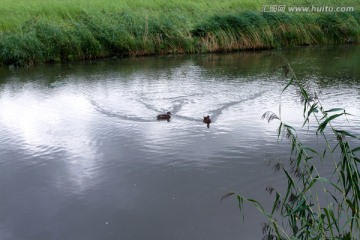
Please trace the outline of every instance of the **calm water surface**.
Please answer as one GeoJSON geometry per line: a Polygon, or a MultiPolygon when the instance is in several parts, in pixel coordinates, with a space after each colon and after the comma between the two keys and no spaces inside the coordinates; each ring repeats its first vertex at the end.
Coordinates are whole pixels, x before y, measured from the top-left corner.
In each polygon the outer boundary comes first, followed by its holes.
{"type": "MultiPolygon", "coordinates": [[[[267,164],[269,160],[287,156],[289,149],[287,143],[277,144],[276,124],[261,120],[261,115],[268,110],[278,111],[279,95],[287,81],[276,71],[280,63],[274,52],[263,52],[210,55],[142,58],[44,66],[27,69],[0,69],[0,240],[83,240],[113,239],[126,240],[210,240],[261,239],[261,223],[265,220],[251,207],[245,208],[245,222],[238,209],[235,198],[220,202],[221,195],[233,190],[271,205],[270,199],[264,190],[268,185],[280,186],[287,183],[281,174],[275,174],[267,164]],[[173,114],[170,122],[156,120],[156,115],[170,110],[173,114]],[[210,115],[213,121],[209,129],[202,121],[202,116],[210,115]]],[[[300,48],[284,52],[299,78],[320,93],[325,107],[343,107],[355,115],[348,121],[338,121],[340,125],[360,135],[360,46],[346,46],[338,48],[300,48]]],[[[294,89],[290,89],[282,98],[283,119],[295,126],[301,126],[302,109],[294,89]]],[[[303,130],[303,141],[314,147],[319,143],[315,136],[303,130]]]]}

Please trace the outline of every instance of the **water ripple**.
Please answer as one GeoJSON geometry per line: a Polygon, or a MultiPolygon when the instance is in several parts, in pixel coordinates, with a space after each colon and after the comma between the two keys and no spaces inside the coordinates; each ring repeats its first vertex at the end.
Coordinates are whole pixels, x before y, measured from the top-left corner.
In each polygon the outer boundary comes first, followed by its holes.
{"type": "Polygon", "coordinates": [[[92,100],[91,99],[91,104],[96,108],[94,109],[103,114],[104,114],[109,117],[115,117],[124,120],[139,122],[155,122],[157,118],[153,117],[153,119],[139,117],[128,115],[123,115],[119,113],[114,112],[110,110],[107,110],[100,106],[96,101],[92,100]]]}
{"type": "MultiPolygon", "coordinates": [[[[172,113],[172,118],[175,118],[195,122],[202,122],[202,116],[194,112],[194,116],[195,114],[199,115],[195,117],[178,114],[183,108],[186,104],[191,110],[191,108],[195,110],[196,106],[191,107],[191,102],[186,98],[181,98],[175,101],[171,101],[171,106],[166,109],[159,109],[155,106],[141,99],[137,99],[136,101],[148,109],[154,112],[154,116],[159,113],[163,113],[169,111],[172,113]]],[[[97,111],[110,117],[115,117],[123,120],[139,122],[155,122],[157,118],[153,117],[142,117],[131,115],[127,115],[116,112],[112,110],[107,110],[94,100],[90,100],[91,103],[97,111]]],[[[243,103],[247,101],[253,100],[262,96],[269,91],[261,91],[250,96],[244,99],[233,101],[223,103],[220,107],[209,111],[212,122],[215,122],[225,109],[226,110],[236,105],[243,103]]]]}
{"type": "MultiPolygon", "coordinates": [[[[140,239],[147,235],[149,239],[168,239],[179,229],[189,229],[178,239],[221,239],[221,235],[232,234],[231,229],[237,229],[239,234],[233,238],[245,237],[237,225],[238,214],[232,210],[237,207],[226,204],[219,206],[217,199],[224,193],[217,191],[231,185],[245,193],[263,192],[262,186],[274,180],[277,185],[284,184],[284,179],[271,177],[263,162],[269,159],[288,158],[291,146],[277,142],[276,130],[278,126],[275,122],[268,123],[260,118],[267,109],[278,113],[279,96],[285,83],[276,76],[268,77],[269,65],[274,66],[274,60],[261,53],[251,53],[254,58],[241,54],[206,55],[192,56],[185,61],[175,58],[152,58],[44,66],[42,72],[34,68],[16,71],[1,76],[4,80],[0,86],[0,188],[3,203],[0,218],[0,236],[9,239],[51,239],[53,233],[60,239],[76,239],[76,234],[88,239],[140,239]],[[156,120],[156,114],[171,111],[173,115],[170,122],[156,120]],[[210,115],[212,123],[209,129],[202,121],[205,115],[210,115]],[[210,210],[218,219],[203,217],[210,210]],[[69,222],[81,223],[84,231],[79,232],[78,224],[65,224],[69,222]],[[228,208],[225,214],[222,207],[228,208]]],[[[313,68],[301,67],[310,86],[323,91],[323,106],[348,108],[355,116],[349,117],[350,126],[344,118],[336,122],[337,127],[350,130],[358,136],[360,129],[360,106],[358,74],[356,59],[357,55],[353,55],[354,74],[351,81],[333,76],[323,83],[320,77],[311,77],[313,68]]],[[[294,88],[290,87],[282,96],[282,119],[287,123],[302,126],[302,107],[294,88]]],[[[298,132],[302,142],[316,148],[321,141],[303,129],[298,132]]],[[[319,62],[324,68],[323,76],[331,68],[324,57],[319,62]]],[[[339,71],[347,71],[344,65],[339,65],[339,71]]]]}

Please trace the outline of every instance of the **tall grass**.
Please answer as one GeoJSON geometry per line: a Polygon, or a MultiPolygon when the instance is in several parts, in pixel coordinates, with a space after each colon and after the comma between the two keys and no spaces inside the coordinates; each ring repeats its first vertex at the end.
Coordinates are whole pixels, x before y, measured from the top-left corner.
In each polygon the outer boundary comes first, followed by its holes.
{"type": "Polygon", "coordinates": [[[314,135],[323,138],[324,145],[322,149],[318,150],[305,145],[297,134],[297,130],[282,120],[280,107],[279,113],[267,112],[262,116],[265,120],[279,122],[278,135],[279,139],[287,138],[291,147],[291,156],[288,162],[279,162],[274,164],[274,169],[282,172],[288,181],[283,190],[268,186],[265,191],[274,196],[273,206],[270,210],[266,210],[259,201],[247,198],[242,195],[231,192],[226,194],[223,199],[236,194],[241,210],[244,202],[248,202],[260,211],[269,221],[263,225],[264,239],[359,239],[360,233],[360,191],[359,182],[360,178],[359,157],[360,147],[352,147],[359,144],[360,138],[347,130],[336,127],[336,119],[345,118],[350,114],[343,109],[339,108],[325,109],[317,93],[302,84],[286,61],[282,68],[289,81],[283,91],[287,91],[288,87],[292,85],[296,88],[303,105],[302,111],[304,118],[303,127],[311,121],[318,127],[314,135]],[[322,176],[321,165],[333,163],[332,175],[327,177],[322,176]]]}
{"type": "MultiPolygon", "coordinates": [[[[188,0],[171,1],[159,0],[155,1],[133,0],[118,1],[80,0],[73,1],[67,0],[60,1],[40,0],[29,1],[21,0],[16,1],[2,0],[0,7],[0,15],[5,17],[0,18],[0,65],[22,65],[46,62],[56,62],[80,59],[90,59],[113,56],[162,54],[173,53],[187,53],[271,48],[295,45],[305,45],[359,42],[360,36],[360,16],[359,12],[336,14],[261,13],[261,5],[270,3],[264,1],[255,2],[248,0],[205,1],[201,0],[196,2],[188,0]]],[[[286,4],[301,5],[308,5],[307,1],[297,1],[291,0],[286,4]]],[[[348,0],[349,6],[358,6],[354,1],[348,0]]]]}

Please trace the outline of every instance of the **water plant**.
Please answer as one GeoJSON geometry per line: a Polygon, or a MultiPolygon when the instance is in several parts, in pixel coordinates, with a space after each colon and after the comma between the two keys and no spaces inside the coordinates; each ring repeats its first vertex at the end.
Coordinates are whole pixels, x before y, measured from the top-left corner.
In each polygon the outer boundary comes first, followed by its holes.
{"type": "Polygon", "coordinates": [[[245,202],[259,210],[266,217],[267,222],[263,224],[263,239],[358,239],[360,226],[360,193],[359,180],[360,176],[359,165],[360,159],[358,155],[360,147],[353,147],[354,144],[359,144],[359,138],[346,130],[336,127],[336,120],[351,115],[341,108],[325,109],[318,94],[305,85],[296,75],[284,57],[280,55],[281,59],[286,63],[282,67],[283,72],[289,79],[288,84],[283,88],[282,93],[289,90],[289,86],[294,86],[303,105],[303,127],[309,124],[315,124],[314,136],[322,138],[322,148],[316,149],[304,144],[296,129],[282,120],[280,103],[279,113],[269,112],[264,113],[262,117],[268,121],[278,121],[279,125],[277,134],[279,140],[287,139],[290,144],[290,157],[288,161],[275,163],[273,168],[284,173],[288,184],[282,189],[278,189],[269,185],[266,190],[273,198],[272,208],[268,210],[257,200],[248,198],[235,192],[230,192],[223,196],[224,199],[235,195],[242,211],[245,202]],[[324,164],[332,164],[333,171],[331,175],[324,174],[321,168],[324,164]]]}

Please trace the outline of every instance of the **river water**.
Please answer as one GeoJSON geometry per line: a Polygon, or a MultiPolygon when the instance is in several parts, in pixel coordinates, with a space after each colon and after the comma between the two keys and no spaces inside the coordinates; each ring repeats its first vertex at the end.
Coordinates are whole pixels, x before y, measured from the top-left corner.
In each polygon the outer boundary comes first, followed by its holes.
{"type": "MultiPolygon", "coordinates": [[[[271,197],[264,191],[268,185],[283,187],[287,180],[279,173],[274,173],[267,162],[289,155],[290,149],[287,142],[277,143],[277,123],[260,119],[268,109],[278,113],[281,91],[288,81],[281,74],[278,67],[282,64],[277,51],[218,54],[137,58],[38,66],[34,68],[0,69],[0,239],[5,240],[107,240],[203,240],[261,239],[261,223],[266,221],[257,211],[246,205],[243,218],[234,197],[221,202],[220,197],[230,191],[235,191],[249,197],[258,199],[266,206],[271,206],[271,197]],[[169,111],[173,114],[170,122],[156,120],[156,115],[169,111]],[[211,116],[212,122],[209,129],[202,121],[203,116],[211,116]]],[[[341,47],[301,48],[282,51],[301,81],[319,94],[325,108],[342,107],[352,114],[348,120],[337,121],[338,125],[360,135],[360,46],[343,46],[341,47]]],[[[302,126],[302,107],[294,88],[290,87],[281,98],[283,120],[297,127],[302,126]]],[[[320,142],[313,133],[307,132],[307,126],[301,132],[304,143],[314,146],[320,142]]],[[[332,172],[325,167],[324,172],[332,172]]]]}

